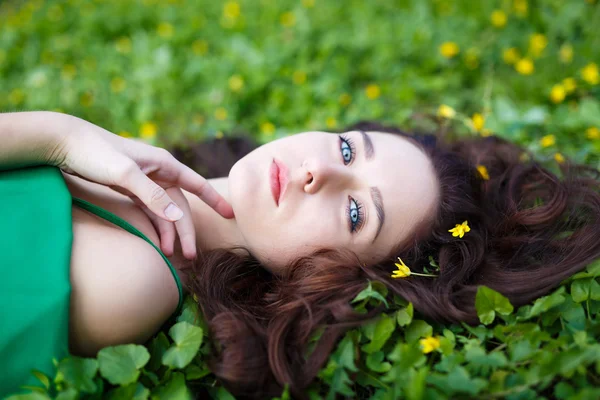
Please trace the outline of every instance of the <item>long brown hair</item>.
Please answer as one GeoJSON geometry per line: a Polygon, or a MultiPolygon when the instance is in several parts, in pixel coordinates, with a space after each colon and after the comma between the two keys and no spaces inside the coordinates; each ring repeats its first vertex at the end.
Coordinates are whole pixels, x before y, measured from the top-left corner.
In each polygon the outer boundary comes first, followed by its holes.
{"type": "MultiPolygon", "coordinates": [[[[349,303],[371,280],[385,283],[389,291],[413,303],[415,310],[432,321],[478,323],[474,302],[478,285],[485,285],[507,296],[514,306],[521,306],[547,293],[600,256],[600,170],[567,162],[559,166],[562,179],[539,163],[524,149],[496,136],[461,139],[450,142],[431,134],[407,134],[399,129],[370,122],[359,122],[345,130],[367,130],[393,133],[411,138],[426,152],[433,164],[441,189],[440,201],[434,218],[418,228],[409,242],[398,246],[390,256],[376,265],[361,265],[355,255],[333,249],[324,249],[294,262],[282,277],[271,275],[249,252],[243,257],[225,249],[200,254],[189,290],[196,295],[217,350],[209,366],[230,392],[242,398],[262,398],[279,395],[287,382],[294,398],[305,398],[303,391],[323,366],[337,341],[345,331],[378,316],[383,310],[383,306],[359,314],[349,303]],[[407,279],[392,279],[391,274],[398,255],[414,271],[422,272],[432,256],[439,266],[439,276],[434,279],[413,276],[407,279]],[[447,231],[466,219],[472,230],[462,238],[454,237],[447,231]],[[322,335],[309,355],[307,349],[312,336],[320,328],[322,335]],[[485,166],[490,179],[483,177],[477,165],[485,166]]],[[[199,144],[187,150],[176,149],[172,152],[207,177],[225,176],[234,161],[252,149],[242,138],[199,144]],[[205,161],[217,153],[220,163],[205,161]]]]}

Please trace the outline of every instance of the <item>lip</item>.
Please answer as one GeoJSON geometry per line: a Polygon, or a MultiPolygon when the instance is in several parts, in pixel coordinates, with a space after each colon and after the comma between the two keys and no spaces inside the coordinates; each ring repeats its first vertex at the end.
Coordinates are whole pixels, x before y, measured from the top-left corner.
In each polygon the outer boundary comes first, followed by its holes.
{"type": "Polygon", "coordinates": [[[285,164],[278,160],[274,159],[269,170],[269,177],[272,195],[278,207],[286,191],[288,182],[289,182],[288,175],[288,170],[285,164]]]}

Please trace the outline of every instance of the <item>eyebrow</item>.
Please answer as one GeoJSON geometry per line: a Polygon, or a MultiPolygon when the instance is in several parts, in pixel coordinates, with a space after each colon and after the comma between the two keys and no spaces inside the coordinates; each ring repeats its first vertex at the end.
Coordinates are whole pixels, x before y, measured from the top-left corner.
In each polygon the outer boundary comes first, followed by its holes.
{"type": "MultiPolygon", "coordinates": [[[[384,211],[382,195],[380,191],[377,187],[370,187],[370,191],[371,197],[375,207],[378,219],[378,227],[375,235],[371,243],[374,243],[381,231],[385,220],[385,213],[384,211]]],[[[374,157],[375,153],[374,148],[372,141],[370,137],[366,132],[361,130],[360,132],[363,140],[364,156],[366,161],[370,161],[374,157]]]]}

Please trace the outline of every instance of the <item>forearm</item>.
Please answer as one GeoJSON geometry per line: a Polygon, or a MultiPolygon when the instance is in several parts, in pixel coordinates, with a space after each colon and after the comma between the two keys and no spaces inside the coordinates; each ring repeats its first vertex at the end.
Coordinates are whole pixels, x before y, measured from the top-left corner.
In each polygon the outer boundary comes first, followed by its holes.
{"type": "Polygon", "coordinates": [[[0,170],[9,169],[42,164],[59,165],[61,161],[63,144],[69,129],[69,120],[74,117],[64,114],[46,111],[34,111],[31,112],[0,113],[0,170]]]}

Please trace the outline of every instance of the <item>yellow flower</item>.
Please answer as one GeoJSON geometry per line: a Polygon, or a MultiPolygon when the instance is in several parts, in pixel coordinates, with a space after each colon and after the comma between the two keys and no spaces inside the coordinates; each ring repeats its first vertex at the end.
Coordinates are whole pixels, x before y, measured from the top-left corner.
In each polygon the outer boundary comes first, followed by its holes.
{"type": "Polygon", "coordinates": [[[296,20],[295,15],[291,12],[284,12],[280,17],[280,22],[282,26],[287,27],[292,27],[296,24],[296,20]]]}
{"type": "Polygon", "coordinates": [[[597,85],[600,81],[600,77],[599,70],[597,64],[593,63],[589,63],[581,70],[581,74],[583,79],[587,82],[592,85],[597,85]]]}
{"type": "Polygon", "coordinates": [[[461,238],[463,237],[465,233],[470,231],[470,227],[468,225],[468,221],[465,220],[462,224],[456,224],[456,226],[448,231],[448,232],[452,232],[452,237],[457,237],[457,236],[461,238]]]}
{"type": "Polygon", "coordinates": [[[348,106],[351,102],[352,98],[348,93],[344,93],[339,96],[339,103],[343,106],[348,106]]]}
{"type": "Polygon", "coordinates": [[[562,82],[562,84],[568,94],[572,93],[576,88],[577,87],[575,79],[571,77],[567,77],[569,78],[565,78],[562,82]]]}
{"type": "Polygon", "coordinates": [[[483,128],[485,123],[485,119],[482,114],[478,113],[474,113],[471,119],[473,126],[476,131],[481,131],[483,128]]]}
{"type": "Polygon", "coordinates": [[[228,114],[225,108],[221,107],[220,107],[216,109],[214,114],[216,119],[222,121],[226,119],[228,114]]]}
{"type": "Polygon", "coordinates": [[[546,47],[548,42],[547,38],[542,34],[537,33],[530,36],[529,46],[529,50],[531,54],[535,57],[539,57],[543,51],[546,47]]]}
{"type": "Polygon", "coordinates": [[[405,263],[400,259],[402,258],[398,257],[397,256],[399,263],[395,263],[395,266],[399,269],[394,271],[393,270],[392,278],[403,278],[408,277],[411,275],[421,276],[428,277],[436,277],[439,275],[428,274],[424,274],[412,272],[409,267],[405,265],[405,263]]]}
{"type": "Polygon", "coordinates": [[[139,132],[140,137],[144,139],[152,139],[156,137],[157,131],[157,125],[151,122],[146,122],[141,125],[139,132]]]}
{"type": "Polygon", "coordinates": [[[126,82],[123,78],[119,77],[116,77],[111,80],[110,84],[111,90],[112,92],[117,93],[122,92],[126,87],[126,82]]]}
{"type": "Polygon", "coordinates": [[[328,128],[332,129],[336,127],[337,125],[337,120],[333,117],[328,117],[325,122],[327,127],[328,128]]]}
{"type": "Polygon", "coordinates": [[[381,92],[380,87],[376,84],[370,84],[366,87],[365,91],[368,98],[372,100],[376,99],[380,96],[381,92]]]}
{"type": "Polygon", "coordinates": [[[242,77],[241,76],[236,74],[236,75],[231,76],[228,81],[229,87],[233,92],[237,92],[241,90],[242,89],[244,85],[244,81],[242,77]]]}
{"type": "Polygon", "coordinates": [[[132,137],[131,133],[130,133],[127,131],[122,131],[117,134],[120,136],[126,138],[130,138],[132,137]]]}
{"type": "Polygon", "coordinates": [[[419,341],[423,353],[426,354],[431,352],[435,350],[440,347],[440,341],[438,337],[434,337],[430,336],[425,338],[424,338],[419,341]]]}
{"type": "Polygon", "coordinates": [[[439,51],[441,55],[447,58],[451,58],[457,55],[460,51],[460,49],[458,45],[454,42],[443,42],[439,47],[439,51]]]}
{"type": "Polygon", "coordinates": [[[540,145],[544,148],[549,147],[555,145],[556,141],[556,139],[554,135],[550,134],[551,135],[547,135],[541,138],[540,143],[540,145]]]}
{"type": "Polygon", "coordinates": [[[560,103],[565,99],[566,95],[566,90],[562,84],[557,84],[552,87],[550,94],[550,98],[552,102],[556,104],[560,103]]]}
{"type": "Polygon", "coordinates": [[[405,263],[398,257],[400,264],[395,262],[395,266],[399,269],[395,271],[394,270],[391,277],[394,278],[402,278],[407,277],[411,275],[411,272],[409,267],[405,265],[405,263]]]}
{"type": "Polygon", "coordinates": [[[487,168],[483,165],[477,165],[476,167],[479,172],[484,180],[488,180],[490,179],[489,174],[487,168]]]}
{"type": "Polygon", "coordinates": [[[451,119],[455,117],[456,115],[456,111],[451,107],[447,105],[443,104],[441,105],[440,105],[438,109],[437,114],[439,117],[451,119]]]}
{"type": "Polygon", "coordinates": [[[293,74],[292,78],[293,82],[297,85],[300,85],[306,82],[307,76],[305,72],[303,71],[295,71],[293,74]]]}
{"type": "Polygon", "coordinates": [[[223,132],[219,130],[215,134],[215,138],[218,139],[222,139],[224,136],[223,132]]]}
{"type": "Polygon", "coordinates": [[[596,127],[589,127],[586,131],[586,137],[591,140],[598,139],[600,139],[600,130],[596,127]]]}
{"type": "Polygon", "coordinates": [[[520,57],[520,55],[517,49],[513,47],[506,49],[503,52],[503,58],[504,62],[510,65],[517,63],[520,57]]]}
{"type": "Polygon", "coordinates": [[[303,7],[310,8],[314,7],[315,3],[315,0],[302,0],[303,7]]]}
{"type": "Polygon", "coordinates": [[[573,56],[573,49],[571,45],[566,43],[560,47],[559,54],[559,58],[561,62],[566,64],[571,63],[573,56]]]}
{"type": "Polygon", "coordinates": [[[274,133],[276,128],[275,127],[271,122],[266,121],[261,124],[260,129],[262,133],[268,136],[272,136],[274,133]]]}
{"type": "Polygon", "coordinates": [[[223,8],[223,15],[227,18],[231,19],[235,19],[239,16],[241,12],[240,9],[240,4],[235,1],[230,1],[226,2],[223,8]]]}
{"type": "Polygon", "coordinates": [[[91,106],[94,102],[94,98],[92,93],[90,92],[84,92],[80,97],[80,103],[83,107],[87,107],[91,106]]]}
{"type": "Polygon", "coordinates": [[[165,38],[169,38],[173,36],[174,30],[174,26],[169,23],[163,22],[158,25],[157,32],[159,36],[165,38]]]}
{"type": "Polygon", "coordinates": [[[524,58],[520,60],[515,64],[515,68],[517,72],[523,75],[529,75],[533,73],[534,71],[534,66],[533,61],[527,58],[524,58]]]}
{"type": "Polygon", "coordinates": [[[115,47],[118,53],[126,54],[130,53],[132,48],[132,44],[131,39],[128,38],[123,36],[116,40],[115,47]]]}
{"type": "Polygon", "coordinates": [[[77,74],[77,70],[75,66],[71,64],[67,64],[62,68],[61,75],[62,79],[67,80],[72,80],[75,76],[77,74]]]}
{"type": "Polygon", "coordinates": [[[507,17],[503,10],[494,10],[491,15],[490,19],[491,19],[492,26],[493,25],[498,28],[501,28],[505,26],[507,22],[507,17]]]}
{"type": "Polygon", "coordinates": [[[554,158],[556,162],[561,164],[565,162],[565,160],[564,156],[560,153],[555,153],[554,158]]]}
{"type": "Polygon", "coordinates": [[[208,45],[207,41],[200,39],[196,39],[192,44],[192,50],[194,54],[199,55],[204,55],[208,50],[208,45]]]}
{"type": "Polygon", "coordinates": [[[520,17],[526,17],[528,13],[528,4],[526,0],[514,0],[513,4],[513,8],[516,15],[520,17]]]}

